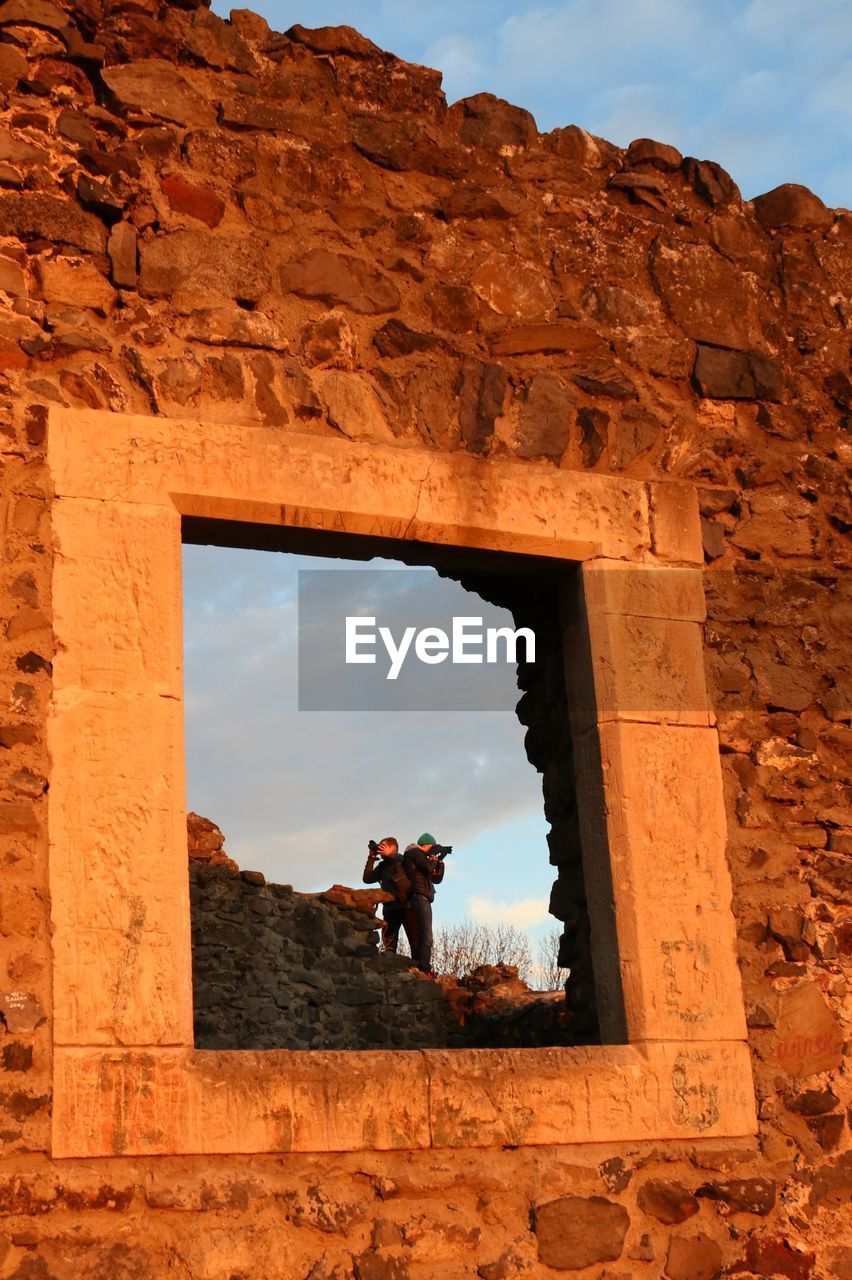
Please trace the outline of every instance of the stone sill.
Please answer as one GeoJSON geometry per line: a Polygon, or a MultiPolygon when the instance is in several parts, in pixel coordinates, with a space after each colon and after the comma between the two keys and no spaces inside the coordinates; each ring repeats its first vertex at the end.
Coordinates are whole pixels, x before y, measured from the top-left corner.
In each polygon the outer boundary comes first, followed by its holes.
{"type": "Polygon", "coordinates": [[[55,1048],[54,1157],[78,1157],[336,1152],[576,1144],[749,1136],[757,1130],[749,1053],[745,1042],[671,1043],[522,1050],[332,1051],[200,1051],[176,1048],[136,1049],[55,1048]],[[394,1107],[388,1109],[381,1081],[392,1075],[403,1084],[394,1107]]]}

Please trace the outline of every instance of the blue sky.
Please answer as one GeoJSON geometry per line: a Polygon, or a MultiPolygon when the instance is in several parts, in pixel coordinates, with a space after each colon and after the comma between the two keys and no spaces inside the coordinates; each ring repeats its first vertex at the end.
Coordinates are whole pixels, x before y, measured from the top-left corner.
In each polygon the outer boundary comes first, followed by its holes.
{"type": "Polygon", "coordinates": [[[572,0],[547,5],[505,0],[436,0],[418,6],[409,0],[253,0],[252,6],[281,32],[297,22],[309,27],[346,23],[404,58],[442,69],[449,102],[486,89],[532,111],[541,129],[575,123],[622,146],[638,136],[651,136],[701,158],[714,159],[730,171],[748,199],[783,182],[803,182],[831,205],[852,206],[852,2],[846,0],[572,0]]]}

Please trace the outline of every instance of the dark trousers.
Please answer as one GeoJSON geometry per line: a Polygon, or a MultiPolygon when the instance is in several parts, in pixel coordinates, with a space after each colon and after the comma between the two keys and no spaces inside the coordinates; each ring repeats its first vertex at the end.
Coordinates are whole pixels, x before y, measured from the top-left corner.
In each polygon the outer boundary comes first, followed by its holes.
{"type": "Polygon", "coordinates": [[[404,929],[412,956],[415,955],[417,944],[416,920],[413,912],[407,904],[385,903],[383,909],[383,922],[381,940],[382,951],[397,952],[400,929],[404,929]]]}
{"type": "Polygon", "coordinates": [[[432,926],[432,902],[421,894],[412,894],[409,900],[409,906],[415,918],[417,933],[417,946],[412,948],[412,956],[420,970],[427,972],[432,972],[431,963],[433,941],[432,926]]]}

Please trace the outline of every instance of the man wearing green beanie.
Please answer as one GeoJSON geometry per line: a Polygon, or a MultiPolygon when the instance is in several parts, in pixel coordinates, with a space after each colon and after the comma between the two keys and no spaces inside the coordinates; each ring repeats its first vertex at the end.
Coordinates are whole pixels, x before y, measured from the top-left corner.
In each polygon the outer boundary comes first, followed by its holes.
{"type": "Polygon", "coordinates": [[[403,856],[404,869],[412,884],[409,900],[409,906],[417,922],[417,944],[413,958],[419,969],[425,974],[433,976],[431,961],[433,940],[432,927],[432,905],[435,895],[435,885],[442,882],[444,874],[444,857],[452,851],[452,846],[439,846],[433,835],[427,831],[422,834],[416,843],[408,845],[403,856]]]}

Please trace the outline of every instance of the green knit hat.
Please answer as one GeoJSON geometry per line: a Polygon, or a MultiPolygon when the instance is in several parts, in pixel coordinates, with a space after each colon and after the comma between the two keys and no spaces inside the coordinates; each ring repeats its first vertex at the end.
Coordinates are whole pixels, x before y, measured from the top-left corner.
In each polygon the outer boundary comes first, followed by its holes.
{"type": "Polygon", "coordinates": [[[419,838],[417,842],[420,845],[433,845],[438,844],[434,837],[434,836],[427,832],[424,832],[419,838]]]}

